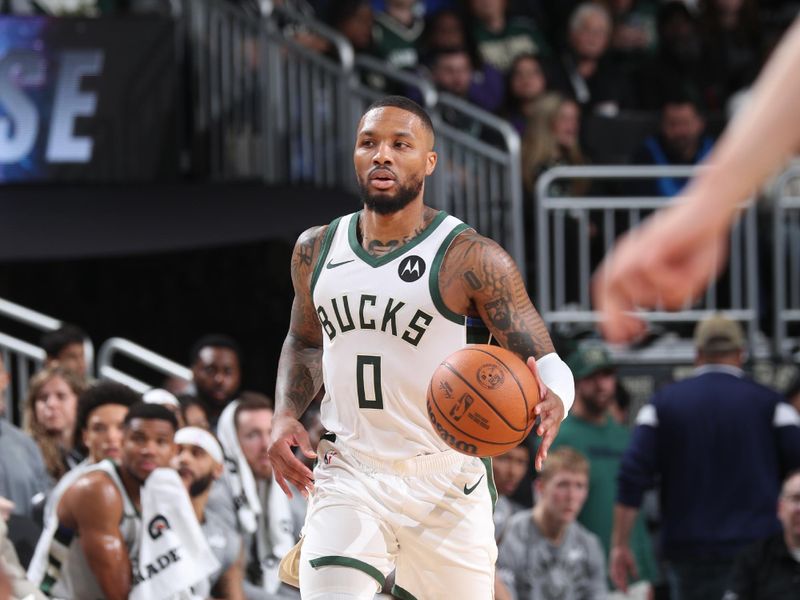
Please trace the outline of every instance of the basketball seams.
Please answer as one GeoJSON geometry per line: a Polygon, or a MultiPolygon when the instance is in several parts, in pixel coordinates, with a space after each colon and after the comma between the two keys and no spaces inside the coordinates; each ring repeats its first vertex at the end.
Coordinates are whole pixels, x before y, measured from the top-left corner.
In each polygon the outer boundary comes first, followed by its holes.
{"type": "MultiPolygon", "coordinates": [[[[522,394],[525,405],[525,411],[527,416],[526,423],[531,422],[530,415],[529,404],[525,390],[525,388],[519,380],[513,370],[499,357],[492,353],[477,347],[476,346],[468,349],[483,353],[499,362],[511,375],[517,384],[522,394]]],[[[530,432],[531,428],[526,425],[521,438],[520,437],[520,442],[524,440],[530,432]]],[[[514,428],[512,429],[516,430],[518,429],[514,428]]]]}
{"type": "MultiPolygon", "coordinates": [[[[458,377],[466,385],[481,398],[486,405],[513,431],[523,431],[526,429],[521,430],[510,423],[505,416],[500,413],[483,395],[483,394],[461,375],[451,364],[445,361],[440,364],[447,368],[452,373],[458,377]]],[[[509,373],[511,373],[505,365],[503,365],[509,373]]],[[[526,404],[526,416],[527,414],[527,402],[526,404]]],[[[528,420],[526,417],[526,425],[528,420]]]]}

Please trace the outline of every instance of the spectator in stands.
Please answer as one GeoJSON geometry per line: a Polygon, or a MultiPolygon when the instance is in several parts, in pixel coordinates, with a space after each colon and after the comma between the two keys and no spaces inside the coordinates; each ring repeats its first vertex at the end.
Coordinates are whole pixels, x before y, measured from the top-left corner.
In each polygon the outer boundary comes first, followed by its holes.
{"type": "Polygon", "coordinates": [[[796,470],[785,477],[778,502],[777,514],[782,526],[782,532],[760,541],[746,549],[736,560],[728,589],[722,600],[796,600],[800,587],[800,471],[796,470]]]}
{"type": "Polygon", "coordinates": [[[533,115],[536,102],[547,90],[547,80],[542,62],[535,54],[519,54],[512,62],[507,78],[506,106],[504,113],[505,118],[511,123],[521,136],[524,135],[525,128],[528,121],[533,115]]]}
{"type": "Polygon", "coordinates": [[[620,470],[617,504],[615,508],[610,569],[612,579],[618,587],[626,588],[628,575],[635,564],[630,545],[630,536],[644,492],[659,482],[661,502],[661,537],[663,556],[668,562],[668,578],[675,597],[685,600],[721,598],[736,554],[750,543],[781,530],[775,514],[783,473],[800,467],[800,417],[778,393],[746,378],[742,370],[746,341],[740,324],[715,314],[697,325],[694,338],[697,368],[692,377],[662,388],[638,414],[635,429],[620,470]]]}
{"type": "Polygon", "coordinates": [[[79,398],[74,432],[73,447],[86,457],[84,464],[93,464],[105,459],[110,459],[117,462],[121,456],[123,435],[123,423],[129,407],[141,399],[140,395],[126,386],[112,381],[101,381],[91,386],[82,393],[79,398]]]}
{"type": "Polygon", "coordinates": [[[46,354],[45,366],[50,366],[56,363],[62,367],[75,373],[82,377],[87,377],[88,371],[84,349],[84,344],[88,337],[84,331],[73,325],[65,325],[56,330],[44,333],[41,338],[40,343],[46,354]]]}
{"type": "Polygon", "coordinates": [[[588,599],[605,598],[607,590],[603,553],[598,538],[575,521],[587,496],[589,481],[589,465],[581,454],[571,449],[562,447],[551,452],[534,484],[537,501],[532,511],[523,511],[511,516],[498,549],[497,568],[501,579],[516,600],[525,600],[534,598],[563,599],[588,599]]]}
{"type": "Polygon", "coordinates": [[[182,404],[182,418],[186,426],[196,427],[211,431],[211,425],[204,405],[199,402],[196,398],[186,398],[182,404]]]}
{"type": "MultiPolygon", "coordinates": [[[[704,134],[705,120],[699,104],[689,95],[674,94],[665,101],[661,110],[659,133],[647,138],[633,156],[632,163],[642,165],[698,165],[709,153],[714,145],[712,139],[704,134]]],[[[663,177],[652,180],[641,180],[631,184],[630,189],[643,195],[669,197],[677,195],[688,181],[684,178],[663,177]]]]}
{"type": "Polygon", "coordinates": [[[702,41],[697,20],[685,3],[679,0],[671,0],[660,5],[657,17],[658,41],[658,52],[651,58],[644,61],[635,76],[637,103],[640,108],[648,110],[659,110],[665,99],[677,93],[686,94],[705,100],[704,95],[706,74],[704,70],[702,51],[702,41]]]}
{"type": "Polygon", "coordinates": [[[346,38],[351,44],[357,53],[375,54],[375,47],[373,37],[373,25],[374,21],[373,12],[368,0],[336,0],[329,3],[327,20],[329,24],[346,38]]]}
{"type": "Polygon", "coordinates": [[[531,452],[528,438],[516,447],[492,459],[493,476],[497,494],[497,498],[493,515],[495,530],[495,539],[499,543],[509,519],[516,513],[526,508],[511,499],[522,482],[531,464],[531,452]]]}
{"type": "Polygon", "coordinates": [[[51,366],[42,370],[31,379],[25,406],[24,422],[26,431],[39,446],[48,472],[55,482],[59,480],[66,472],[78,464],[82,458],[73,447],[78,398],[84,391],[86,385],[75,373],[60,366],[51,366]]]}
{"type": "MultiPolygon", "coordinates": [[[[464,48],[436,49],[429,57],[429,66],[432,79],[438,90],[446,92],[468,101],[473,101],[470,94],[474,71],[469,53],[464,48]]],[[[442,104],[440,111],[444,122],[466,133],[471,136],[492,143],[488,137],[491,132],[487,132],[481,122],[458,110],[442,104]]]]}
{"type": "Polygon", "coordinates": [[[561,55],[560,68],[556,71],[550,86],[573,98],[585,110],[607,116],[616,116],[622,108],[632,108],[633,101],[626,78],[609,57],[607,53],[611,37],[612,23],[608,11],[600,4],[585,2],[576,8],[569,21],[568,49],[561,55]]]}
{"type": "Polygon", "coordinates": [[[384,10],[375,13],[374,20],[373,38],[375,47],[375,54],[397,68],[415,68],[419,61],[418,46],[424,31],[425,22],[416,10],[417,0],[386,0],[384,10]]]}
{"type": "Polygon", "coordinates": [[[750,86],[759,72],[761,64],[761,51],[762,47],[760,21],[755,0],[702,0],[700,17],[708,96],[704,99],[709,106],[719,109],[725,108],[728,100],[734,93],[750,86]]]}
{"type": "Polygon", "coordinates": [[[657,45],[656,28],[656,17],[658,2],[651,0],[604,0],[603,4],[607,7],[612,18],[613,26],[610,44],[610,54],[615,63],[621,66],[626,73],[636,68],[647,55],[655,51],[657,45]]]}
{"type": "Polygon", "coordinates": [[[239,394],[241,382],[241,351],[237,342],[227,335],[206,335],[194,344],[190,356],[190,367],[192,371],[196,394],[195,398],[204,406],[212,427],[214,427],[222,411],[239,394]]]}
{"type": "Polygon", "coordinates": [[[462,18],[456,10],[441,10],[432,16],[426,27],[423,45],[426,65],[430,63],[432,55],[437,51],[442,49],[465,48],[470,55],[473,71],[468,96],[473,103],[491,112],[498,110],[503,102],[505,81],[503,75],[496,69],[482,60],[462,18]]]}
{"type": "MultiPolygon", "coordinates": [[[[548,92],[537,101],[532,110],[532,117],[528,122],[522,142],[522,167],[525,189],[530,193],[534,192],[536,182],[541,173],[555,165],[580,165],[586,163],[579,142],[580,118],[580,109],[574,101],[554,92],[548,92]]],[[[580,195],[586,188],[585,182],[578,181],[570,184],[569,188],[555,190],[558,195],[580,195]]]]}
{"type": "Polygon", "coordinates": [[[469,0],[468,5],[472,21],[472,35],[475,39],[480,57],[486,63],[491,65],[503,74],[507,73],[514,58],[519,54],[528,53],[547,55],[550,51],[544,37],[532,21],[523,18],[507,16],[507,0],[469,0]]]}
{"type": "Polygon", "coordinates": [[[39,494],[43,494],[50,488],[51,482],[45,467],[40,449],[33,440],[4,417],[5,407],[3,400],[8,381],[8,377],[3,360],[2,354],[0,354],[0,499],[8,499],[13,505],[13,513],[30,517],[32,510],[32,499],[39,494]]]}
{"type": "Polygon", "coordinates": [[[278,598],[299,598],[299,593],[277,580],[279,562],[297,541],[294,537],[295,526],[288,498],[274,482],[272,475],[272,466],[267,452],[270,441],[273,414],[272,403],[260,398],[233,402],[220,417],[218,434],[226,456],[232,459],[223,478],[211,491],[207,510],[213,512],[225,522],[227,527],[237,530],[242,537],[246,555],[245,596],[251,600],[272,600],[278,598]]]}
{"type": "MultiPolygon", "coordinates": [[[[585,455],[589,463],[589,492],[578,519],[585,528],[598,536],[606,559],[610,553],[612,520],[621,460],[630,440],[630,431],[612,419],[610,412],[617,394],[617,381],[615,365],[609,352],[603,343],[595,340],[588,340],[579,344],[566,360],[575,378],[575,402],[552,447],[571,447],[585,455]]],[[[659,577],[652,543],[644,521],[640,514],[633,531],[632,548],[638,569],[637,597],[647,597],[647,590],[659,577]]]]}

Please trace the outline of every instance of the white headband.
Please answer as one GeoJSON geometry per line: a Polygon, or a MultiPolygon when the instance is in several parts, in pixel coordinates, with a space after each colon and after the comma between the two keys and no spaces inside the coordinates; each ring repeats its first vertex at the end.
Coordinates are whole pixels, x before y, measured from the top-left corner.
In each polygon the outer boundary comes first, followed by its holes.
{"type": "Polygon", "coordinates": [[[198,427],[185,427],[175,432],[174,441],[176,445],[185,444],[197,446],[204,450],[219,464],[223,464],[224,460],[222,448],[219,443],[213,435],[207,431],[198,427]]]}
{"type": "Polygon", "coordinates": [[[151,404],[158,404],[166,406],[170,406],[180,409],[180,403],[174,395],[166,390],[162,389],[151,389],[142,396],[142,400],[146,403],[151,404]]]}

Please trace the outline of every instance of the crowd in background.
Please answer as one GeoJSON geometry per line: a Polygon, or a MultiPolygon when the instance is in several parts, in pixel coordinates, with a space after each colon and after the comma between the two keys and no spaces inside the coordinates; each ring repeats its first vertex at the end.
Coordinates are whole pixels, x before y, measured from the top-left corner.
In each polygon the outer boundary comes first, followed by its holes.
{"type": "MultiPolygon", "coordinates": [[[[688,378],[665,386],[636,414],[629,413],[629,400],[608,349],[597,339],[574,343],[567,359],[576,381],[576,399],[541,474],[532,470],[537,438],[533,436],[492,462],[498,496],[494,516],[498,553],[497,598],[529,599],[716,598],[794,598],[800,567],[800,381],[789,388],[786,397],[749,379],[742,370],[747,349],[741,325],[719,315],[702,321],[695,332],[696,368],[688,378]]],[[[300,538],[307,502],[298,492],[290,499],[274,484],[268,455],[273,407],[270,397],[242,388],[241,347],[225,335],[205,335],[190,350],[191,381],[170,378],[143,396],[116,382],[92,380],[84,354],[85,332],[69,325],[41,339],[48,356],[46,365],[32,377],[22,404],[22,429],[0,418],[0,577],[8,578],[12,591],[1,599],[77,594],[69,578],[75,560],[53,550],[55,542],[89,556],[88,546],[63,540],[65,522],[82,532],[76,498],[98,478],[117,476],[121,495],[142,496],[136,510],[146,515],[147,482],[158,469],[176,469],[196,513],[196,523],[214,546],[209,549],[217,565],[193,597],[236,598],[297,598],[297,591],[279,580],[279,562],[300,538]],[[159,423],[165,437],[160,444],[146,423],[159,423]]],[[[315,446],[323,435],[318,398],[302,418],[315,446]]],[[[112,563],[113,570],[130,569],[136,582],[139,547],[131,540],[129,562],[112,563]]],[[[0,358],[0,399],[11,380],[0,358]]],[[[91,512],[91,522],[104,519],[101,513],[91,512]]],[[[117,517],[112,528],[125,529],[117,517]]]]}

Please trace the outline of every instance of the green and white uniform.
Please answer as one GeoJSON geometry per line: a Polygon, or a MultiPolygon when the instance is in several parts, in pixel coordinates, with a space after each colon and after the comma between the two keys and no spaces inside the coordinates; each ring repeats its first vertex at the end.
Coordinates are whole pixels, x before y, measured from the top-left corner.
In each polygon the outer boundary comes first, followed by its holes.
{"type": "Polygon", "coordinates": [[[357,236],[359,212],[335,220],[327,230],[311,282],[312,297],[323,331],[323,372],[326,394],[321,407],[322,423],[336,438],[320,445],[315,485],[304,532],[300,575],[303,598],[372,598],[378,583],[396,567],[397,595],[403,598],[442,597],[486,599],[492,596],[496,550],[492,517],[494,490],[487,462],[451,450],[434,431],[427,414],[426,393],[432,374],[441,361],[467,343],[466,318],[449,311],[439,293],[439,269],[452,240],[468,226],[441,211],[429,226],[411,241],[381,257],[372,257],[361,247],[357,236]],[[341,583],[341,573],[353,573],[353,580],[341,583]],[[332,578],[326,576],[332,567],[343,567],[332,578]],[[340,587],[348,593],[336,597],[340,587]]]}
{"type": "MultiPolygon", "coordinates": [[[[42,591],[53,598],[66,599],[101,600],[104,595],[87,561],[80,542],[79,533],[60,525],[55,511],[40,538],[28,572],[28,578],[39,586],[42,591]]],[[[141,531],[141,517],[129,497],[120,478],[116,465],[111,460],[104,460],[99,463],[83,467],[79,476],[98,471],[103,471],[118,489],[123,501],[123,514],[119,527],[129,555],[133,561],[138,556],[141,531]]],[[[54,492],[53,507],[57,508],[60,498],[70,486],[58,486],[54,492]]],[[[73,484],[79,477],[72,476],[69,481],[73,484]]]]}

